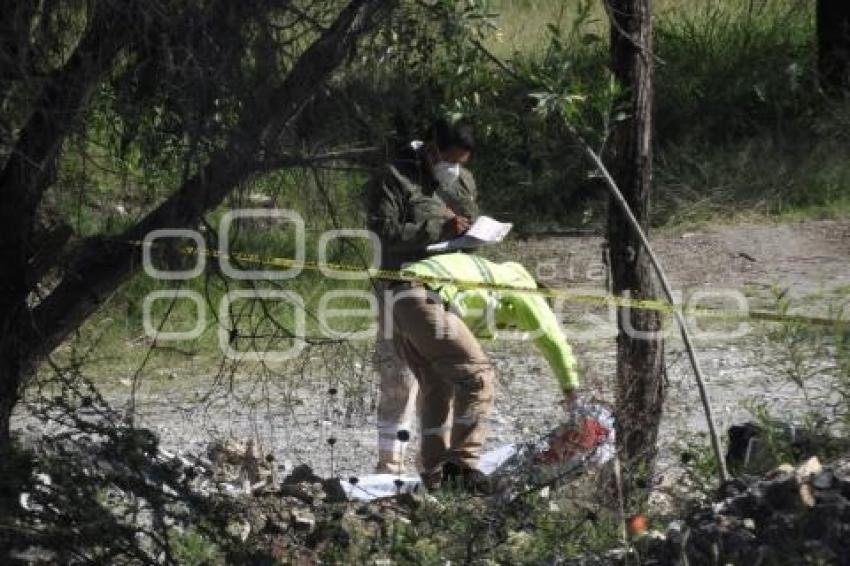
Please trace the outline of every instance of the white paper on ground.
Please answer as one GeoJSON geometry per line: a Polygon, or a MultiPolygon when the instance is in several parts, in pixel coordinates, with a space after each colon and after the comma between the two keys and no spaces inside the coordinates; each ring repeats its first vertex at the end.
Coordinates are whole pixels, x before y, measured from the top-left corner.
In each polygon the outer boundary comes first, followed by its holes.
{"type": "MultiPolygon", "coordinates": [[[[355,485],[346,480],[341,482],[348,499],[367,502],[376,499],[395,496],[402,493],[415,491],[421,484],[421,477],[417,474],[394,475],[390,474],[370,474],[358,477],[355,485]],[[401,480],[401,486],[397,485],[396,480],[401,480]]],[[[610,431],[605,441],[598,444],[588,456],[587,462],[598,465],[609,461],[616,454],[614,428],[615,423],[611,410],[604,406],[593,403],[578,403],[574,410],[578,417],[596,419],[610,431]]],[[[479,461],[479,470],[488,475],[498,470],[516,454],[518,449],[516,444],[507,444],[492,449],[482,454],[479,461]]],[[[578,455],[569,462],[561,465],[562,466],[580,462],[584,456],[578,455]]]]}
{"type": "Polygon", "coordinates": [[[497,243],[502,241],[512,228],[512,224],[500,222],[488,216],[480,216],[464,234],[455,238],[426,246],[426,250],[430,252],[438,252],[480,247],[497,243]]]}
{"type": "Polygon", "coordinates": [[[376,499],[396,496],[401,493],[407,493],[415,491],[421,483],[421,477],[417,474],[396,475],[392,474],[369,474],[358,477],[355,485],[348,480],[342,480],[341,484],[349,500],[354,500],[367,502],[376,499]],[[401,485],[397,485],[397,480],[401,480],[401,485]]]}
{"type": "MultiPolygon", "coordinates": [[[[357,483],[353,484],[347,480],[340,481],[349,500],[354,500],[367,502],[376,499],[394,496],[403,493],[415,491],[421,483],[421,477],[417,474],[406,474],[401,476],[392,474],[369,474],[357,477],[357,483]],[[397,485],[397,480],[401,480],[401,485],[397,485]]],[[[498,447],[482,454],[479,461],[479,469],[486,474],[490,474],[497,469],[506,461],[516,453],[515,445],[510,444],[498,447]]]]}
{"type": "Polygon", "coordinates": [[[516,446],[513,444],[508,444],[496,448],[486,452],[481,455],[478,466],[480,471],[485,474],[490,475],[498,469],[508,460],[516,454],[516,446]]]}

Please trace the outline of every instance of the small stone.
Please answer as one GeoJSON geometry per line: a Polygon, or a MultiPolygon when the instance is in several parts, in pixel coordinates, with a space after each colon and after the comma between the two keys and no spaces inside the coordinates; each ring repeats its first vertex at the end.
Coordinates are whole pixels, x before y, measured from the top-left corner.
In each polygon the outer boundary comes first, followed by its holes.
{"type": "Polygon", "coordinates": [[[750,530],[751,531],[755,531],[756,527],[756,525],[755,521],[751,518],[745,518],[742,522],[742,526],[746,529],[750,530]]]}
{"type": "Polygon", "coordinates": [[[817,475],[813,478],[811,482],[814,487],[818,489],[829,489],[833,486],[834,475],[832,471],[826,470],[817,475]]]}
{"type": "Polygon", "coordinates": [[[817,457],[811,457],[798,467],[795,472],[797,478],[799,482],[806,481],[812,477],[822,472],[823,468],[817,457]]]}
{"type": "Polygon", "coordinates": [[[833,470],[834,478],[840,490],[846,497],[850,497],[850,461],[845,461],[841,463],[834,465],[833,470]]]}
{"type": "Polygon", "coordinates": [[[683,530],[684,525],[684,521],[678,519],[671,521],[668,525],[668,531],[679,532],[683,530]]]}
{"type": "Polygon", "coordinates": [[[806,483],[801,485],[799,490],[800,498],[804,506],[810,508],[814,507],[816,504],[816,500],[814,494],[814,489],[810,484],[806,483]]]}
{"type": "Polygon", "coordinates": [[[316,523],[316,519],[309,511],[303,510],[294,510],[291,515],[293,524],[296,530],[303,532],[311,532],[315,529],[316,523]]]}
{"type": "Polygon", "coordinates": [[[35,479],[45,486],[52,486],[52,479],[48,474],[44,473],[35,473],[35,479]]]}
{"type": "Polygon", "coordinates": [[[298,499],[298,500],[311,505],[313,501],[313,496],[304,489],[299,484],[290,484],[284,483],[280,488],[279,492],[281,496],[286,496],[298,499]]]}
{"type": "Polygon", "coordinates": [[[234,537],[238,537],[243,542],[245,542],[250,534],[251,530],[251,526],[248,520],[242,519],[232,521],[227,525],[227,533],[234,537]]]}

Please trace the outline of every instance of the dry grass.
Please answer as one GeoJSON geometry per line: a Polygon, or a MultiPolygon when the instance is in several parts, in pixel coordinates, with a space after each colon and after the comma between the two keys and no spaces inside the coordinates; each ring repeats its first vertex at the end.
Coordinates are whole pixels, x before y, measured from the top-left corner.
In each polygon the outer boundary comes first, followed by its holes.
{"type": "MultiPolygon", "coordinates": [[[[567,29],[574,24],[585,0],[491,0],[490,5],[497,18],[498,31],[490,35],[485,44],[496,54],[506,58],[517,52],[526,55],[533,55],[546,45],[547,26],[552,23],[560,29],[567,29]]],[[[730,14],[745,14],[753,18],[762,13],[792,7],[802,10],[813,11],[812,3],[805,0],[653,0],[653,11],[657,17],[676,17],[678,13],[693,18],[719,7],[730,14]]],[[[608,33],[607,17],[603,5],[603,0],[591,0],[587,31],[603,35],[608,33]]]]}

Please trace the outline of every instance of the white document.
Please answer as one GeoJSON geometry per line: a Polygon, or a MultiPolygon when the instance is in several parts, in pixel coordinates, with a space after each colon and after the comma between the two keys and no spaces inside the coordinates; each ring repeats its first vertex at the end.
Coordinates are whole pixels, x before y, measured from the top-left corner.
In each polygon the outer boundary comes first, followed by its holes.
{"type": "Polygon", "coordinates": [[[494,244],[502,241],[512,228],[512,224],[500,222],[488,216],[480,216],[464,234],[446,241],[440,242],[427,246],[427,251],[432,252],[439,252],[480,247],[494,244]]]}
{"type": "MultiPolygon", "coordinates": [[[[366,474],[357,477],[356,483],[351,483],[351,480],[341,480],[341,484],[349,500],[366,502],[378,499],[396,496],[401,493],[407,493],[414,492],[420,489],[421,479],[418,474],[397,475],[393,474],[366,474]]],[[[516,453],[516,445],[509,444],[500,446],[482,454],[479,461],[479,467],[482,472],[488,475],[496,470],[516,453]]]]}
{"type": "Polygon", "coordinates": [[[401,493],[415,492],[421,484],[421,479],[419,475],[408,474],[400,476],[392,474],[368,474],[357,477],[357,483],[351,483],[351,479],[340,482],[349,500],[366,501],[396,496],[401,493]]]}

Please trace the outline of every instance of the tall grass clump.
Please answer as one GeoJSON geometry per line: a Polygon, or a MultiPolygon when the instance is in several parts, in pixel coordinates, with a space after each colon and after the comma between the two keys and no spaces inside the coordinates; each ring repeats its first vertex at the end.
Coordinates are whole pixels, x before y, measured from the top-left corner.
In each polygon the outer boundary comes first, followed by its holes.
{"type": "MultiPolygon", "coordinates": [[[[654,110],[656,164],[653,221],[656,225],[711,221],[721,217],[838,216],[850,211],[850,146],[848,142],[850,103],[825,97],[817,83],[814,3],[795,0],[656,2],[654,24],[655,91],[654,110]]],[[[512,130],[485,148],[494,157],[484,156],[485,199],[493,208],[512,211],[534,224],[550,222],[571,224],[582,219],[598,226],[604,219],[605,192],[588,177],[588,167],[569,143],[556,141],[558,133],[542,123],[524,122],[524,131],[512,130]],[[511,162],[524,169],[526,176],[517,182],[521,175],[504,171],[511,162]],[[491,179],[487,168],[499,171],[491,179]]],[[[600,2],[563,2],[557,14],[539,7],[535,0],[503,0],[490,3],[499,14],[489,46],[519,69],[547,71],[560,68],[592,99],[605,99],[607,85],[598,78],[608,62],[608,23],[600,2]],[[549,26],[535,24],[540,17],[552,18],[549,26]]],[[[526,111],[516,97],[489,100],[510,117],[526,111]]],[[[486,127],[498,132],[503,124],[486,122],[486,127]]]]}
{"type": "Polygon", "coordinates": [[[657,65],[655,110],[656,142],[658,149],[656,223],[675,223],[710,220],[743,212],[744,216],[804,215],[834,216],[846,213],[850,188],[850,170],[846,131],[848,107],[846,101],[826,99],[817,84],[814,3],[791,0],[766,0],[762,2],[711,2],[685,9],[671,7],[659,13],[655,23],[657,65]]]}
{"type": "Polygon", "coordinates": [[[812,3],[783,0],[767,0],[763,2],[707,2],[685,7],[671,7],[657,15],[655,22],[655,53],[659,60],[656,72],[656,124],[660,143],[681,141],[690,138],[706,141],[722,141],[765,132],[780,134],[796,127],[795,121],[816,109],[820,99],[816,83],[814,7],[812,3]]]}

